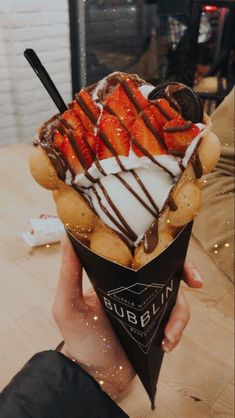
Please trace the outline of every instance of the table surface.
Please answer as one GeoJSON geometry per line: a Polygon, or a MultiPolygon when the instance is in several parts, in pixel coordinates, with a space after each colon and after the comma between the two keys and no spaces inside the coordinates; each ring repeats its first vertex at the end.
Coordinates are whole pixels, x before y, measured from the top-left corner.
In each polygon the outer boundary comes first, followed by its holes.
{"type": "MultiPolygon", "coordinates": [[[[1,233],[0,250],[1,271],[0,276],[0,334],[1,338],[0,351],[0,390],[4,387],[10,379],[35,352],[46,349],[54,348],[62,338],[52,318],[50,312],[56,286],[60,262],[60,245],[53,245],[29,249],[21,238],[21,233],[27,229],[26,220],[44,213],[55,214],[55,207],[50,193],[37,185],[31,177],[27,162],[32,146],[25,144],[18,144],[0,149],[0,229],[1,233]]],[[[191,319],[180,344],[173,353],[166,355],[161,372],[157,396],[157,411],[150,412],[148,400],[139,382],[135,381],[132,393],[129,397],[121,401],[121,405],[132,418],[204,418],[208,417],[221,418],[234,417],[233,412],[233,285],[228,279],[215,265],[209,256],[203,251],[194,238],[191,238],[188,257],[199,266],[205,282],[202,290],[185,289],[191,308],[191,319]]]]}

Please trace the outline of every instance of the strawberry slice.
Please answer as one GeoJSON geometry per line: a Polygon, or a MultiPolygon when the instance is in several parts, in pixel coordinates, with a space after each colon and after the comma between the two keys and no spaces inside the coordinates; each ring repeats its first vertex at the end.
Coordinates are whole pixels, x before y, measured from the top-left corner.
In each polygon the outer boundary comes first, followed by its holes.
{"type": "Polygon", "coordinates": [[[60,148],[60,150],[64,156],[70,166],[74,172],[76,174],[80,173],[82,170],[83,172],[82,167],[71,144],[67,136],[66,135],[63,139],[63,142],[60,148]]]}
{"type": "Polygon", "coordinates": [[[166,152],[162,147],[160,143],[146,126],[143,120],[139,117],[137,117],[131,129],[132,141],[132,146],[133,150],[138,157],[141,157],[146,154],[140,149],[141,147],[153,156],[158,155],[165,154],[166,152]],[[139,143],[140,147],[137,147],[139,143]]]}
{"type": "Polygon", "coordinates": [[[53,139],[52,146],[56,148],[60,148],[64,140],[64,136],[57,130],[55,130],[54,133],[53,139]]]}
{"type": "Polygon", "coordinates": [[[163,98],[152,101],[154,102],[150,106],[144,109],[145,113],[153,113],[154,117],[158,122],[159,126],[163,127],[169,120],[176,119],[181,119],[183,120],[182,116],[174,109],[172,108],[167,100],[163,98]]]}
{"type": "Polygon", "coordinates": [[[97,143],[97,137],[93,134],[88,133],[90,132],[86,132],[84,135],[85,139],[86,137],[87,142],[89,145],[91,149],[94,154],[96,153],[97,143]]]}
{"type": "Polygon", "coordinates": [[[95,103],[92,98],[90,94],[84,90],[81,90],[79,94],[76,95],[76,100],[74,103],[74,110],[81,120],[83,124],[84,127],[91,133],[93,133],[95,124],[99,117],[100,113],[100,109],[95,103]]]}
{"type": "Polygon", "coordinates": [[[115,116],[111,115],[104,111],[101,118],[99,125],[99,136],[97,146],[97,156],[99,159],[103,159],[111,157],[116,154],[120,156],[128,156],[130,148],[130,137],[127,131],[115,116]]]}
{"type": "Polygon", "coordinates": [[[106,106],[105,108],[109,111],[113,112],[124,125],[128,129],[132,126],[135,118],[135,116],[131,110],[131,109],[122,104],[122,100],[117,100],[111,97],[109,97],[106,101],[106,106]]]}
{"type": "Polygon", "coordinates": [[[132,79],[127,76],[122,82],[122,86],[126,94],[134,105],[136,107],[137,111],[142,111],[145,107],[149,105],[149,100],[146,99],[142,94],[139,89],[137,85],[132,79]]]}
{"type": "Polygon", "coordinates": [[[77,132],[73,132],[68,134],[69,139],[72,146],[76,154],[76,155],[80,162],[82,166],[85,170],[89,168],[92,164],[94,159],[94,154],[92,150],[88,144],[89,144],[85,134],[81,135],[77,134],[77,132]]]}
{"type": "Polygon", "coordinates": [[[164,135],[164,139],[165,143],[170,151],[176,151],[184,154],[187,148],[195,137],[199,134],[200,130],[198,127],[190,122],[187,122],[181,119],[174,119],[165,124],[163,129],[164,135]]]}
{"type": "Polygon", "coordinates": [[[109,102],[110,99],[113,99],[119,102],[132,114],[136,116],[138,115],[138,111],[127,95],[121,84],[119,84],[115,90],[110,94],[107,97],[106,95],[105,104],[109,102]]]}
{"type": "Polygon", "coordinates": [[[70,128],[77,131],[77,132],[82,133],[84,130],[83,126],[79,118],[74,110],[69,109],[64,112],[62,116],[62,120],[65,121],[65,126],[68,128],[70,128]]]}

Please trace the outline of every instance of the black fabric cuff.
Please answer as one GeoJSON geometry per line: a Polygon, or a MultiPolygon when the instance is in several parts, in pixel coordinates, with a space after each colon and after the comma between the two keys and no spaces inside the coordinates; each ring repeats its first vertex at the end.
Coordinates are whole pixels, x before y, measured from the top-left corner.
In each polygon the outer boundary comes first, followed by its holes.
{"type": "Polygon", "coordinates": [[[5,388],[0,395],[0,417],[3,418],[108,418],[129,418],[112,400],[101,388],[95,380],[77,364],[62,354],[58,352],[50,350],[35,354],[5,388]]]}

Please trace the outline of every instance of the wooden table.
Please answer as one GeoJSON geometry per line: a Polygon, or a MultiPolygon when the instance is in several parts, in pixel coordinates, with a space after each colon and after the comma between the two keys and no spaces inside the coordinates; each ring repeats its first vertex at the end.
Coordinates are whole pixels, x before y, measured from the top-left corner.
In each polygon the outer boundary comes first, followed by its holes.
{"type": "MultiPolygon", "coordinates": [[[[27,162],[32,146],[23,143],[0,149],[0,228],[1,232],[0,249],[1,268],[0,283],[0,390],[28,359],[32,355],[38,351],[55,347],[62,338],[51,316],[50,310],[54,294],[60,262],[60,245],[29,249],[21,238],[21,232],[27,229],[26,220],[44,213],[55,213],[53,201],[49,192],[39,187],[32,179],[29,172],[27,162]]],[[[134,418],[148,418],[152,417],[165,418],[224,418],[233,417],[233,285],[222,272],[218,269],[196,241],[191,238],[189,256],[193,262],[197,263],[206,283],[201,291],[186,289],[191,308],[191,320],[177,349],[172,353],[165,356],[158,387],[157,409],[154,413],[150,411],[148,400],[138,380],[134,381],[134,387],[131,394],[119,404],[134,418]],[[128,406],[132,403],[132,409],[128,406]]]]}

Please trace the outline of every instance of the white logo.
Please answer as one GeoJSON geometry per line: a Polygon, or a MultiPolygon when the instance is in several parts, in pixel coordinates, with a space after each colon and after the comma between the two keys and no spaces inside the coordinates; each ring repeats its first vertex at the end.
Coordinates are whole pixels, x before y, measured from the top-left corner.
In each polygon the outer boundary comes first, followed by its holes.
{"type": "Polygon", "coordinates": [[[98,290],[101,292],[104,309],[111,315],[118,320],[130,336],[138,345],[145,354],[147,354],[161,323],[169,301],[175,290],[175,282],[172,274],[171,276],[165,284],[158,284],[152,283],[148,285],[141,283],[137,283],[127,287],[121,287],[105,292],[100,289],[98,290]]]}

